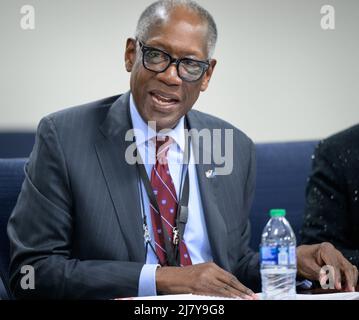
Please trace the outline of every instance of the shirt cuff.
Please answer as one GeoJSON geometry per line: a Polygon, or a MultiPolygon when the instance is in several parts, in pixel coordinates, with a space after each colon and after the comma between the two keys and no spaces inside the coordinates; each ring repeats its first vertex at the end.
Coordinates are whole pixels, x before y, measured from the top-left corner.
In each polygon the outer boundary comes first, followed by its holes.
{"type": "Polygon", "coordinates": [[[139,279],[138,294],[139,297],[144,296],[155,296],[157,295],[156,282],[156,271],[159,266],[160,268],[160,265],[156,264],[145,264],[142,269],[140,275],[139,279]]]}
{"type": "Polygon", "coordinates": [[[309,280],[305,279],[305,280],[296,281],[296,286],[302,289],[310,289],[312,287],[313,283],[309,280]]]}

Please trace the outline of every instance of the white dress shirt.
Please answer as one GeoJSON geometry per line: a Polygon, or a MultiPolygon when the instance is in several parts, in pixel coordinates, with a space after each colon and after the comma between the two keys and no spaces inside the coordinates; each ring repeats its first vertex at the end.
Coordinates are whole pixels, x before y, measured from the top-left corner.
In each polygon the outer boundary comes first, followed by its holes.
{"type": "MultiPolygon", "coordinates": [[[[188,168],[190,191],[188,209],[188,219],[183,237],[191,258],[192,264],[213,261],[211,250],[209,242],[198,183],[196,168],[194,162],[193,148],[190,145],[190,162],[188,168]]],[[[155,142],[150,139],[154,137],[158,134],[145,123],[138,112],[131,93],[130,100],[130,112],[135,135],[137,148],[143,160],[148,175],[150,178],[152,168],[155,163],[155,142]]],[[[179,198],[179,192],[182,169],[182,163],[185,146],[184,121],[184,117],[182,117],[176,127],[165,134],[172,137],[175,142],[170,147],[167,154],[168,160],[168,164],[170,172],[178,198],[179,198]]],[[[138,296],[156,295],[156,285],[155,276],[158,266],[158,261],[152,249],[148,245],[148,250],[145,264],[141,271],[139,282],[138,296]]],[[[153,247],[155,247],[151,220],[151,216],[148,196],[141,181],[141,186],[139,186],[142,190],[144,204],[143,213],[146,217],[153,247]]]]}

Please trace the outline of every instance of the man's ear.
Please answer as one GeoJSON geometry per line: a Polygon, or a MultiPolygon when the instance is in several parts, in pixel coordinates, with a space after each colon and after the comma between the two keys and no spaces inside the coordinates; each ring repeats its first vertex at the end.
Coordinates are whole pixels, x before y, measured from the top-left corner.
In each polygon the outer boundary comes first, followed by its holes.
{"type": "Polygon", "coordinates": [[[126,43],[125,56],[125,65],[127,72],[131,72],[136,60],[136,40],[132,38],[128,38],[126,43]]]}
{"type": "Polygon", "coordinates": [[[200,91],[201,90],[203,92],[208,88],[209,82],[211,78],[215,67],[217,63],[218,62],[214,59],[211,59],[210,62],[210,66],[203,77],[201,87],[200,91]]]}

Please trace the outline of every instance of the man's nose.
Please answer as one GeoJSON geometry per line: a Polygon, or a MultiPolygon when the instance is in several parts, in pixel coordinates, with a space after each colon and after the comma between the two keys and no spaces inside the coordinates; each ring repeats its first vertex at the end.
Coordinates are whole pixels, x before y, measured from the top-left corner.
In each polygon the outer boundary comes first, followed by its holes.
{"type": "Polygon", "coordinates": [[[179,76],[177,70],[176,63],[175,65],[174,63],[170,65],[165,72],[159,73],[157,76],[159,80],[170,86],[178,86],[182,84],[182,80],[179,76]]]}

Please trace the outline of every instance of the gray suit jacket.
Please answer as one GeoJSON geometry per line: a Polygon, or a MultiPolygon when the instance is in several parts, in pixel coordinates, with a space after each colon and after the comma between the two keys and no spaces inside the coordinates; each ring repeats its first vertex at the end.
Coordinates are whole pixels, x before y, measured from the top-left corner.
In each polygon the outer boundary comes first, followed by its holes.
{"type": "MultiPolygon", "coordinates": [[[[16,206],[9,220],[8,231],[11,247],[10,279],[11,289],[16,297],[39,298],[104,299],[137,295],[140,272],[145,262],[145,255],[141,215],[136,172],[136,167],[127,163],[125,159],[125,151],[130,142],[125,142],[125,134],[131,127],[128,111],[129,105],[129,93],[54,113],[42,119],[38,128],[35,145],[25,169],[26,177],[16,206]],[[35,290],[25,290],[21,289],[21,269],[22,265],[32,265],[35,270],[35,290]]],[[[190,111],[187,116],[190,128],[203,129],[225,128],[234,129],[234,165],[232,174],[208,179],[205,174],[214,164],[196,165],[207,230],[214,260],[221,267],[233,273],[245,284],[256,289],[259,283],[258,258],[248,247],[250,232],[248,217],[253,196],[255,180],[255,164],[254,147],[252,141],[240,131],[224,121],[197,111],[190,111]]],[[[204,149],[199,145],[200,154],[204,149]]]]}

